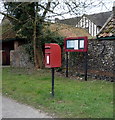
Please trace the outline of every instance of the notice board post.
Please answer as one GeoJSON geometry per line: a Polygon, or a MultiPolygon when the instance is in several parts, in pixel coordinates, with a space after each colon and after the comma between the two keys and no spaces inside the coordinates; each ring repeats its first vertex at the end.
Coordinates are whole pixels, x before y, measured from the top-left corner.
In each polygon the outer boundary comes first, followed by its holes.
{"type": "Polygon", "coordinates": [[[85,76],[85,81],[87,81],[87,59],[88,55],[87,52],[84,52],[85,56],[84,63],[86,64],[84,64],[85,76]]]}
{"type": "Polygon", "coordinates": [[[68,77],[68,52],[66,52],[66,77],[68,77]]]}
{"type": "Polygon", "coordinates": [[[86,37],[72,37],[68,38],[65,38],[64,41],[64,49],[66,53],[66,77],[68,77],[68,67],[67,63],[68,65],[68,61],[67,58],[68,60],[67,53],[68,52],[84,52],[85,57],[84,61],[85,59],[84,66],[85,80],[87,80],[87,58],[88,44],[88,38],[86,37]]]}

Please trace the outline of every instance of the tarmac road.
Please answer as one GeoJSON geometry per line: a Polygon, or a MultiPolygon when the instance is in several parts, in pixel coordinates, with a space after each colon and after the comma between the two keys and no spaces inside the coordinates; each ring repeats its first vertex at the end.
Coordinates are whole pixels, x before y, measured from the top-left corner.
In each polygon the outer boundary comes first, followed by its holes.
{"type": "Polygon", "coordinates": [[[19,103],[11,99],[4,97],[2,97],[2,118],[51,118],[53,117],[49,116],[45,113],[41,112],[41,111],[26,105],[22,104],[19,103]]]}

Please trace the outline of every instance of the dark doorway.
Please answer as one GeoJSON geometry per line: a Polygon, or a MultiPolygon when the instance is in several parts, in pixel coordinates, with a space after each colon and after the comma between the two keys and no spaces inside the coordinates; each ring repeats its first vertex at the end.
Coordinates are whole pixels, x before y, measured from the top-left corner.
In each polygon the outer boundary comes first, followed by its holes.
{"type": "Polygon", "coordinates": [[[10,65],[10,51],[13,50],[14,50],[14,41],[6,41],[8,42],[3,42],[2,45],[2,65],[10,65]]]}
{"type": "Polygon", "coordinates": [[[10,51],[7,51],[3,50],[2,53],[2,65],[10,65],[10,51]]]}

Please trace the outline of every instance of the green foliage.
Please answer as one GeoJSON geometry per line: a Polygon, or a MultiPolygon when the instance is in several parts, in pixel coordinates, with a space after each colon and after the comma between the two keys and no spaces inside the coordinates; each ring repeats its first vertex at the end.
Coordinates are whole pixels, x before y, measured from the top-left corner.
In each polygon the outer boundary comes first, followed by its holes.
{"type": "Polygon", "coordinates": [[[30,62],[34,63],[34,52],[33,47],[31,41],[30,43],[23,45],[23,47],[28,55],[29,55],[30,61],[30,62]]]}
{"type": "Polygon", "coordinates": [[[34,2],[30,3],[32,2],[5,2],[4,4],[8,14],[15,17],[15,18],[19,20],[19,22],[12,21],[12,22],[14,26],[14,30],[17,31],[18,36],[20,37],[27,38],[27,39],[32,41],[33,39],[32,40],[33,36],[34,26],[35,15],[37,19],[36,26],[37,35],[39,36],[40,32],[42,29],[42,25],[40,21],[41,20],[41,16],[37,13],[36,14],[35,8],[35,4],[34,2]]]}
{"type": "MultiPolygon", "coordinates": [[[[37,40],[37,47],[38,45],[38,40],[42,41],[41,42],[42,48],[44,51],[44,44],[47,43],[56,43],[60,45],[62,48],[63,46],[64,39],[61,35],[60,37],[59,35],[55,33],[50,31],[51,30],[45,30],[45,32],[42,32],[42,33],[38,39],[37,40]]],[[[34,58],[33,53],[34,55],[33,50],[33,42],[32,41],[28,41],[28,44],[23,45],[24,49],[26,50],[28,55],[29,55],[31,63],[32,62],[34,61],[34,58]]]]}
{"type": "Polygon", "coordinates": [[[40,41],[42,41],[42,45],[44,45],[46,43],[56,43],[60,45],[61,47],[63,45],[64,41],[64,37],[60,36],[56,33],[51,31],[52,30],[47,29],[47,30],[44,31],[46,32],[43,32],[41,37],[39,38],[43,40],[40,41]]]}
{"type": "Polygon", "coordinates": [[[38,8],[37,11],[39,10],[38,6],[37,5],[35,2],[22,2],[24,3],[18,2],[5,2],[5,5],[4,3],[6,10],[7,8],[8,15],[9,13],[12,17],[13,16],[21,22],[16,22],[12,21],[13,25],[14,23],[14,28],[17,33],[19,37],[26,38],[29,44],[24,46],[26,50],[30,56],[31,61],[33,58],[33,40],[34,26],[35,16],[36,18],[36,34],[37,38],[36,41],[37,45],[35,46],[39,46],[43,48],[44,44],[47,43],[58,43],[59,45],[63,45],[63,37],[60,36],[55,33],[51,32],[49,29],[45,29],[44,31],[44,24],[43,26],[44,22],[40,19],[42,19],[42,17],[38,12],[37,13],[35,7],[37,7],[38,8]]]}

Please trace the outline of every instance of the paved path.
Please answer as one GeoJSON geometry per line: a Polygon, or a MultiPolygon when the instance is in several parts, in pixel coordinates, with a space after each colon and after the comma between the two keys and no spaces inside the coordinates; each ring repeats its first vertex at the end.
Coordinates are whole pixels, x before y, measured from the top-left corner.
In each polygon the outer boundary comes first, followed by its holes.
{"type": "Polygon", "coordinates": [[[44,113],[39,110],[38,110],[26,105],[18,103],[15,101],[5,97],[2,97],[2,118],[51,118],[51,116],[49,116],[45,113],[44,113]]]}

